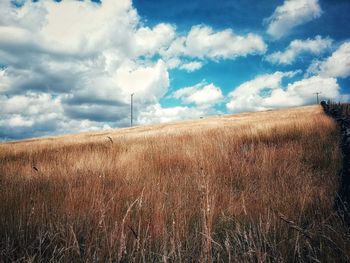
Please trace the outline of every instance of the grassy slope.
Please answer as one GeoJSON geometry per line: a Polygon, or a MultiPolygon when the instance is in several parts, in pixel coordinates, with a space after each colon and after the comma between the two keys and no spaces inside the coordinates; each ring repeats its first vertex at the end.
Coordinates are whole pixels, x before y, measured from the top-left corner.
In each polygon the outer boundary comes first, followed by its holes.
{"type": "Polygon", "coordinates": [[[9,261],[16,259],[42,261],[54,260],[95,261],[119,260],[134,261],[195,261],[199,260],[238,261],[310,261],[318,259],[324,261],[348,261],[350,256],[349,233],[332,210],[337,188],[337,173],[340,167],[340,155],[338,147],[338,134],[335,123],[325,115],[319,105],[299,108],[212,118],[196,121],[122,129],[114,131],[84,134],[0,144],[0,260],[9,261]]]}

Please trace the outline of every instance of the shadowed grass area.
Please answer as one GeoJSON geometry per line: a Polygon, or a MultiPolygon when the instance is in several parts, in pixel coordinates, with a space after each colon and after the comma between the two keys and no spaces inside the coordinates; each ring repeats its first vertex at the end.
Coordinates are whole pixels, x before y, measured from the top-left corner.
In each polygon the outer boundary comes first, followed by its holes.
{"type": "Polygon", "coordinates": [[[341,156],[338,145],[339,136],[335,122],[323,113],[319,105],[299,108],[219,117],[196,121],[149,126],[18,142],[0,144],[0,257],[2,261],[45,262],[49,261],[100,262],[112,261],[139,262],[163,261],[178,262],[200,261],[237,262],[345,262],[350,261],[350,239],[349,230],[333,210],[337,190],[341,156]]]}

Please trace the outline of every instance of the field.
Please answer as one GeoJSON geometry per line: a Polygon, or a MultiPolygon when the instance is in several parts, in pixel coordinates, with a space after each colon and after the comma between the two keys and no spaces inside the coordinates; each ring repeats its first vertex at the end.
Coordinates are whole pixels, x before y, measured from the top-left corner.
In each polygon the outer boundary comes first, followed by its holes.
{"type": "Polygon", "coordinates": [[[0,262],[213,262],[350,262],[350,234],[341,217],[335,212],[334,207],[339,181],[338,174],[341,167],[341,155],[339,147],[339,133],[335,122],[325,114],[320,106],[308,106],[281,110],[214,117],[193,121],[148,126],[14,142],[0,144],[0,262]]]}

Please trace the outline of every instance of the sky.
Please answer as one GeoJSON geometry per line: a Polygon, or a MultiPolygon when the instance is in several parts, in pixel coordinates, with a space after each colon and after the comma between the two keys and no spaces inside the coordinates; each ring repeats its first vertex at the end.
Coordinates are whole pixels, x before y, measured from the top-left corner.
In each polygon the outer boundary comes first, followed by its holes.
{"type": "Polygon", "coordinates": [[[199,118],[208,116],[300,106],[316,103],[316,92],[320,92],[320,99],[346,102],[350,101],[350,0],[268,0],[264,1],[248,0],[158,0],[94,0],[78,1],[74,0],[54,1],[0,0],[0,137],[2,141],[130,126],[130,94],[134,93],[134,125],[142,125],[199,118]]]}

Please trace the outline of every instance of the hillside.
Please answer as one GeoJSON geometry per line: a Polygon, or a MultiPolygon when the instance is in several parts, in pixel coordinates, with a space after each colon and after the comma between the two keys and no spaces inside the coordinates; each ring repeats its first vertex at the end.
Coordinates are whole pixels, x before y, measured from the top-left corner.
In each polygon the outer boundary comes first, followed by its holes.
{"type": "Polygon", "coordinates": [[[334,210],[341,164],[341,155],[339,147],[339,132],[335,122],[325,114],[320,106],[307,106],[297,108],[214,117],[200,120],[156,125],[4,143],[0,144],[0,253],[0,261],[46,262],[50,261],[99,262],[167,262],[213,261],[224,262],[308,262],[312,261],[333,262],[350,262],[350,240],[349,229],[343,225],[342,219],[334,210]]]}

